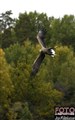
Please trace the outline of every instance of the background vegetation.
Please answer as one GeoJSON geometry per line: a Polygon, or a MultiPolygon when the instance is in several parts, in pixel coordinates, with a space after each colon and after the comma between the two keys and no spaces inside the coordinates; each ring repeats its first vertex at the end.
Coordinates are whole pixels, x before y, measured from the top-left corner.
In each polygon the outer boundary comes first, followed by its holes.
{"type": "Polygon", "coordinates": [[[27,13],[21,13],[17,19],[14,19],[10,16],[12,15],[12,11],[5,11],[7,12],[1,14],[0,17],[0,120],[54,120],[54,107],[57,106],[75,106],[75,17],[72,15],[66,15],[62,17],[64,18],[59,18],[57,19],[53,17],[48,17],[46,14],[42,13],[40,14],[35,11],[33,14],[33,12],[27,13]],[[35,77],[30,77],[30,74],[32,69],[32,65],[36,57],[39,53],[40,46],[37,41],[36,36],[38,32],[38,30],[43,28],[44,30],[45,28],[46,36],[46,40],[47,46],[49,46],[54,47],[56,52],[56,56],[53,58],[46,56],[41,66],[39,71],[35,77]]]}

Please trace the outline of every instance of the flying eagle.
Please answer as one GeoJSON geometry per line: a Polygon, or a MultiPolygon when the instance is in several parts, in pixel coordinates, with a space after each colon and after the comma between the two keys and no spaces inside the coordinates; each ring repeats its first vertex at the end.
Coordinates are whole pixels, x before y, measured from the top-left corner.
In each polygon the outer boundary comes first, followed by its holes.
{"type": "Polygon", "coordinates": [[[47,54],[51,56],[52,57],[56,56],[55,55],[55,50],[54,52],[53,48],[47,48],[45,42],[45,38],[44,33],[41,29],[38,33],[37,38],[38,41],[41,46],[41,48],[40,53],[36,59],[33,64],[32,69],[31,75],[36,75],[36,73],[37,73],[42,62],[45,57],[45,54],[47,54]]]}

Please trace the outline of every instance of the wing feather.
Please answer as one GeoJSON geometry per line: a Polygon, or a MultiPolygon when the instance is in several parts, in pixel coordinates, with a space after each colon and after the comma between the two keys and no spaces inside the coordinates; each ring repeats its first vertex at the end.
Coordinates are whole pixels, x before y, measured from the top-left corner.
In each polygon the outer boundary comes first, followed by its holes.
{"type": "Polygon", "coordinates": [[[37,39],[42,48],[44,48],[42,47],[46,48],[46,45],[43,32],[41,31],[40,30],[37,36],[37,39]]]}
{"type": "Polygon", "coordinates": [[[42,52],[41,51],[38,57],[37,57],[33,64],[32,71],[31,75],[35,75],[38,71],[41,64],[45,56],[46,55],[42,52]]]}

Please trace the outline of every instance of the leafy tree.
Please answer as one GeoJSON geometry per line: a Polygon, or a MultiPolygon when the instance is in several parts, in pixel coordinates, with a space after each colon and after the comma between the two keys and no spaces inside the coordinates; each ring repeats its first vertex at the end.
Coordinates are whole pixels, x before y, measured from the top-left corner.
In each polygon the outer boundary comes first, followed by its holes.
{"type": "Polygon", "coordinates": [[[13,20],[10,16],[12,15],[12,11],[10,10],[11,11],[7,11],[4,13],[0,14],[0,32],[4,32],[7,28],[12,28],[13,27],[14,19],[13,20]]]}
{"type": "Polygon", "coordinates": [[[8,116],[8,120],[18,120],[16,119],[23,120],[33,120],[31,112],[29,110],[28,104],[26,103],[19,102],[15,102],[11,108],[10,107],[7,115],[8,116]]]}
{"type": "Polygon", "coordinates": [[[30,109],[31,113],[33,113],[33,119],[39,119],[37,120],[48,119],[52,119],[53,115],[54,106],[57,104],[61,103],[62,98],[63,96],[62,92],[59,91],[53,88],[52,82],[50,80],[49,73],[47,69],[45,69],[46,64],[45,63],[44,61],[40,68],[40,69],[36,77],[32,78],[33,77],[30,77],[31,68],[32,64],[38,53],[39,47],[40,49],[39,45],[36,45],[34,49],[33,45],[28,41],[27,41],[23,44],[25,45],[20,46],[19,44],[14,44],[16,45],[9,47],[11,48],[6,49],[6,56],[7,60],[12,66],[13,67],[12,72],[12,79],[14,86],[15,91],[13,96],[12,97],[13,101],[27,101],[30,109]],[[11,63],[14,62],[14,64],[11,63]],[[16,56],[18,57],[15,57],[16,56]]]}
{"type": "Polygon", "coordinates": [[[17,100],[27,99],[25,98],[27,95],[27,91],[29,78],[31,70],[30,64],[32,63],[32,60],[34,60],[32,55],[30,54],[34,53],[33,46],[31,44],[31,42],[27,41],[26,41],[23,46],[21,46],[18,44],[16,44],[9,47],[11,48],[7,48],[5,51],[6,55],[6,60],[7,58],[8,63],[10,63],[12,67],[12,80],[15,87],[14,90],[15,88],[14,98],[17,100]],[[30,47],[31,45],[32,47],[30,47]]]}
{"type": "Polygon", "coordinates": [[[11,16],[12,14],[11,9],[10,11],[6,11],[6,12],[1,14],[0,17],[0,47],[5,48],[10,46],[10,44],[13,44],[15,42],[16,38],[16,36],[13,36],[16,34],[13,34],[13,30],[15,22],[15,18],[14,20],[11,16]]]}
{"type": "Polygon", "coordinates": [[[50,26],[51,28],[51,40],[52,44],[55,44],[53,45],[60,43],[61,37],[62,37],[61,34],[62,33],[61,28],[61,22],[60,18],[56,19],[52,19],[51,22],[50,26]]]}
{"type": "Polygon", "coordinates": [[[40,76],[38,76],[34,79],[31,81],[30,82],[28,89],[29,89],[28,92],[29,90],[28,94],[27,99],[28,97],[28,102],[30,105],[30,109],[34,115],[33,118],[37,120],[41,120],[40,119],[42,120],[45,119],[50,120],[48,119],[53,119],[54,113],[53,115],[54,111],[54,107],[58,104],[60,104],[61,100],[62,100],[63,94],[55,89],[53,89],[51,83],[49,82],[44,81],[42,78],[42,73],[41,75],[41,79],[40,76]]]}
{"type": "Polygon", "coordinates": [[[5,99],[4,100],[3,102],[3,98],[2,100],[0,97],[1,104],[2,102],[3,104],[5,100],[6,102],[6,99],[7,101],[8,95],[10,95],[13,87],[10,75],[10,67],[7,63],[4,57],[4,51],[3,53],[2,49],[0,49],[0,67],[1,65],[0,70],[0,80],[1,84],[0,85],[1,85],[0,90],[1,88],[1,95],[0,96],[4,97],[5,98],[7,98],[5,99]],[[4,92],[4,93],[3,94],[3,92],[4,92]]]}
{"type": "Polygon", "coordinates": [[[65,15],[62,19],[61,24],[62,28],[61,26],[62,36],[61,42],[66,45],[72,45],[74,48],[75,46],[74,40],[75,38],[74,30],[75,32],[75,19],[73,15],[67,16],[69,15],[65,15]]]}
{"type": "MultiPolygon", "coordinates": [[[[19,16],[19,17],[16,22],[15,29],[16,34],[17,38],[17,41],[21,44],[26,40],[28,39],[35,43],[36,41],[36,37],[38,30],[43,28],[47,30],[45,31],[49,31],[49,25],[50,23],[48,19],[47,15],[42,13],[40,14],[35,11],[34,13],[30,12],[28,15],[26,12],[22,14],[22,12],[19,16]]],[[[49,32],[48,35],[46,36],[49,36],[49,32]]]]}
{"type": "Polygon", "coordinates": [[[10,100],[11,96],[11,95],[13,91],[14,87],[11,80],[10,71],[10,67],[7,63],[5,58],[4,55],[5,54],[1,48],[0,51],[0,118],[1,120],[5,118],[6,114],[6,109],[8,109],[11,99],[10,100]]]}
{"type": "Polygon", "coordinates": [[[75,96],[75,92],[74,85],[75,84],[74,79],[75,71],[74,73],[75,62],[75,58],[74,53],[72,48],[68,48],[67,46],[60,46],[56,48],[56,57],[54,58],[54,62],[52,59],[52,63],[53,64],[47,63],[49,68],[49,65],[50,64],[50,69],[52,71],[49,71],[49,69],[48,70],[50,75],[50,77],[52,80],[54,84],[53,84],[56,89],[62,92],[63,92],[64,96],[63,103],[62,101],[63,105],[74,105],[75,96]]]}
{"type": "Polygon", "coordinates": [[[62,43],[64,45],[73,46],[71,47],[75,48],[75,42],[74,44],[75,35],[74,33],[75,29],[75,19],[73,15],[68,15],[70,16],[66,15],[63,15],[65,16],[61,19],[57,18],[59,19],[56,19],[52,20],[51,24],[52,32],[52,37],[51,38],[52,42],[57,43],[62,43]]]}
{"type": "Polygon", "coordinates": [[[24,14],[20,14],[13,29],[12,29],[10,33],[10,28],[6,27],[4,31],[4,33],[0,32],[0,38],[1,36],[3,40],[6,36],[7,40],[6,41],[12,36],[14,43],[17,41],[17,44],[11,45],[11,42],[3,43],[5,47],[10,45],[11,46],[5,49],[5,54],[1,48],[0,51],[0,64],[1,68],[0,77],[1,84],[0,89],[0,105],[1,103],[0,112],[0,119],[17,120],[15,119],[26,120],[24,119],[31,120],[53,120],[54,114],[54,107],[58,105],[75,105],[74,100],[75,102],[75,84],[74,80],[75,76],[75,58],[73,49],[74,47],[74,37],[75,21],[74,16],[70,15],[71,16],[65,15],[62,19],[58,19],[52,18],[54,17],[48,18],[45,13],[44,15],[43,13],[40,14],[36,12],[33,13],[31,12],[27,14],[26,11],[24,14]],[[52,58],[46,55],[45,59],[41,65],[39,70],[36,76],[35,77],[31,77],[30,75],[32,67],[32,65],[35,59],[39,53],[40,46],[39,44],[35,44],[35,37],[39,29],[45,27],[47,31],[48,31],[46,35],[47,43],[49,45],[55,46],[56,56],[52,58]],[[9,36],[9,33],[13,34],[9,36]],[[34,44],[31,44],[33,40],[34,44]],[[15,38],[14,40],[16,34],[16,36],[17,40],[15,38]]]}

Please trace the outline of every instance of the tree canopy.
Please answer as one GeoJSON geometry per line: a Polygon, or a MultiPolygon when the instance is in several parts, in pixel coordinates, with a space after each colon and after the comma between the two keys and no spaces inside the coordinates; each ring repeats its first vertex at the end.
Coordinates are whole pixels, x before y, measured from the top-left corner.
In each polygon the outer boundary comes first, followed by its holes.
{"type": "Polygon", "coordinates": [[[15,19],[11,18],[12,11],[5,11],[7,12],[1,14],[0,17],[0,120],[54,120],[54,107],[57,106],[75,106],[75,74],[75,17],[72,15],[65,15],[60,19],[61,18],[48,17],[46,14],[42,13],[33,12],[27,13],[28,12],[22,13],[20,13],[19,17],[15,19]],[[56,54],[54,58],[52,58],[48,56],[46,56],[42,64],[41,65],[39,70],[35,77],[31,77],[30,75],[32,68],[33,63],[38,54],[39,54],[40,46],[37,41],[36,36],[38,32],[39,29],[44,29],[45,33],[46,42],[48,47],[54,47],[56,54]]]}

